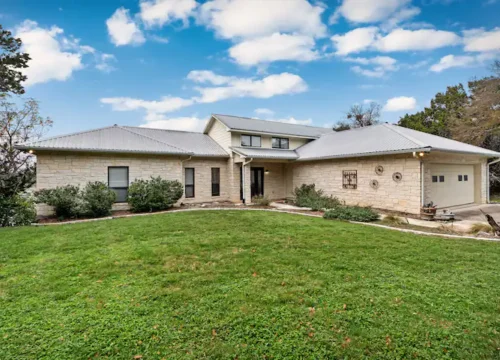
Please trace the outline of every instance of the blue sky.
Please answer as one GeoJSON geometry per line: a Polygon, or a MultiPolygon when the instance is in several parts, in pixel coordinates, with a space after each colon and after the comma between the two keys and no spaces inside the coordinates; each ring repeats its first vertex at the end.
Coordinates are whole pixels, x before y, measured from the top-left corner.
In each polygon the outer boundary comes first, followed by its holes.
{"type": "Polygon", "coordinates": [[[488,66],[500,51],[500,0],[344,0],[340,1],[274,0],[208,0],[61,1],[3,0],[0,10],[0,23],[24,40],[25,49],[33,58],[27,71],[26,95],[41,101],[41,113],[54,119],[53,135],[117,124],[199,131],[212,112],[323,126],[329,126],[341,120],[351,104],[374,100],[383,105],[382,121],[395,122],[406,113],[413,113],[427,105],[436,92],[445,90],[447,86],[489,74],[488,66]]]}

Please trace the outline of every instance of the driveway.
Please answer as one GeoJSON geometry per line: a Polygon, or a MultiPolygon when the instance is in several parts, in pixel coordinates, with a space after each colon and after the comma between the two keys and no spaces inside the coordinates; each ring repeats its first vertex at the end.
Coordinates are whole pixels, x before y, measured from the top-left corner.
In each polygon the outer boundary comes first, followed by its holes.
{"type": "Polygon", "coordinates": [[[484,215],[481,211],[490,215],[498,222],[500,223],[500,204],[485,204],[481,205],[473,205],[465,207],[449,209],[456,214],[456,218],[460,220],[478,222],[486,222],[486,219],[484,215]]]}

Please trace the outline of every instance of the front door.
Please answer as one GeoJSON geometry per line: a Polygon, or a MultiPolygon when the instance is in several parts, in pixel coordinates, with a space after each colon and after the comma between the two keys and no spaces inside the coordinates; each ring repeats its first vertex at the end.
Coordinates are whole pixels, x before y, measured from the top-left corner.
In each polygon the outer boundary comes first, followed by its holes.
{"type": "Polygon", "coordinates": [[[264,194],[264,168],[251,167],[251,197],[258,196],[263,196],[264,194]]]}

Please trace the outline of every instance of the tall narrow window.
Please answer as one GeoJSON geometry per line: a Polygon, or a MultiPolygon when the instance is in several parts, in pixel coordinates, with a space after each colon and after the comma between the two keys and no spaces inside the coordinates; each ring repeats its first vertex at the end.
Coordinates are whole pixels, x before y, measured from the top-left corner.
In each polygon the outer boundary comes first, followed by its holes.
{"type": "Polygon", "coordinates": [[[129,167],[108,167],[108,187],[116,193],[116,202],[126,202],[128,197],[129,173],[129,167]]]}
{"type": "Polygon", "coordinates": [[[195,197],[195,169],[193,168],[185,168],[185,197],[187,198],[191,198],[195,197]]]}
{"type": "Polygon", "coordinates": [[[220,196],[220,168],[213,168],[211,169],[212,187],[212,196],[220,196]]]}

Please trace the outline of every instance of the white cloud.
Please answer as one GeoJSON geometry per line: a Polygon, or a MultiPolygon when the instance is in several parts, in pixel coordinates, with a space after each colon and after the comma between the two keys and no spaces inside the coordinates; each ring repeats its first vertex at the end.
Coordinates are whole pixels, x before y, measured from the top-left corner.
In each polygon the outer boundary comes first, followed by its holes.
{"type": "Polygon", "coordinates": [[[15,30],[15,36],[21,38],[23,42],[23,51],[29,53],[31,58],[28,68],[22,70],[27,77],[26,86],[28,86],[53,80],[64,81],[70,78],[73,72],[83,68],[82,55],[89,52],[93,48],[80,46],[77,39],[69,39],[62,37],[63,29],[53,25],[50,29],[40,28],[36,22],[29,20],[24,20],[15,30]]]}
{"type": "Polygon", "coordinates": [[[384,76],[386,72],[383,68],[378,67],[373,69],[369,69],[363,68],[359,66],[354,66],[350,68],[352,69],[351,70],[357,74],[368,77],[376,78],[380,78],[384,76]]]}
{"type": "Polygon", "coordinates": [[[130,45],[138,45],[144,43],[145,41],[144,35],[137,25],[132,19],[129,14],[129,10],[122,7],[117,9],[111,17],[105,21],[106,23],[111,42],[117,46],[130,45]]]}
{"type": "Polygon", "coordinates": [[[369,99],[364,99],[363,102],[364,105],[373,103],[371,102],[376,102],[375,100],[369,99]]]}
{"type": "Polygon", "coordinates": [[[459,36],[452,32],[430,29],[410,30],[400,29],[396,29],[387,35],[378,39],[375,45],[375,48],[383,52],[406,51],[421,50],[430,50],[452,45],[458,44],[461,40],[459,36]]]}
{"type": "Polygon", "coordinates": [[[151,39],[152,41],[160,43],[165,44],[169,43],[169,39],[166,37],[161,36],[157,35],[148,35],[148,39],[151,39]]]}
{"type": "Polygon", "coordinates": [[[430,50],[458,44],[462,41],[459,36],[452,32],[430,29],[409,30],[400,28],[395,29],[386,35],[382,35],[377,27],[367,27],[363,28],[358,28],[342,35],[336,35],[331,38],[337,50],[336,55],[346,55],[363,51],[372,50],[377,50],[383,52],[430,50]]]}
{"type": "Polygon", "coordinates": [[[408,7],[402,9],[398,11],[380,26],[382,29],[387,31],[395,27],[399,24],[404,22],[420,14],[421,12],[420,8],[414,7],[408,7]]]}
{"type": "Polygon", "coordinates": [[[253,111],[258,115],[267,116],[272,116],[276,113],[274,111],[266,108],[258,108],[253,111]]]}
{"type": "Polygon", "coordinates": [[[110,54],[103,53],[101,54],[97,54],[96,57],[96,63],[95,67],[99,70],[105,73],[108,73],[113,71],[116,70],[114,66],[110,63],[116,62],[116,58],[114,55],[110,54]]]}
{"type": "Polygon", "coordinates": [[[359,57],[353,58],[349,57],[343,58],[344,61],[356,63],[366,66],[373,66],[373,69],[369,69],[363,68],[359,66],[354,66],[350,69],[357,74],[369,77],[378,78],[383,77],[387,72],[394,71],[398,70],[397,61],[396,59],[386,56],[377,56],[372,58],[367,58],[359,57]]]}
{"type": "Polygon", "coordinates": [[[399,97],[395,97],[388,100],[383,108],[383,111],[390,112],[406,111],[413,110],[417,107],[416,99],[413,97],[408,97],[403,96],[399,97]]]}
{"type": "Polygon", "coordinates": [[[431,66],[430,70],[434,72],[441,72],[448,69],[453,68],[459,67],[460,68],[474,66],[479,66],[484,65],[485,62],[495,59],[495,54],[491,53],[484,53],[477,55],[465,55],[461,56],[449,55],[442,57],[439,62],[431,66]]]}
{"type": "Polygon", "coordinates": [[[198,4],[195,0],[154,0],[150,1],[142,0],[140,3],[140,11],[139,16],[146,26],[149,28],[156,26],[160,27],[166,24],[174,21],[181,20],[186,25],[188,22],[188,18],[192,15],[198,4]]]}
{"type": "Polygon", "coordinates": [[[294,117],[290,117],[288,118],[274,119],[270,121],[274,121],[292,124],[305,125],[311,125],[312,123],[312,119],[309,118],[309,119],[302,120],[296,119],[294,117]]]}
{"type": "Polygon", "coordinates": [[[194,103],[195,100],[176,97],[166,96],[159,101],[151,101],[126,97],[101,98],[101,103],[107,104],[111,105],[114,111],[129,111],[143,109],[152,114],[172,112],[191,105],[194,103]]]}
{"type": "Polygon", "coordinates": [[[218,75],[211,71],[207,70],[193,70],[188,73],[187,78],[192,81],[198,83],[209,83],[215,85],[221,85],[226,84],[232,80],[238,79],[235,77],[233,77],[218,75]]]}
{"type": "Polygon", "coordinates": [[[187,117],[182,117],[168,118],[162,115],[158,115],[154,118],[150,117],[146,124],[141,125],[141,127],[149,128],[164,129],[174,130],[189,131],[201,132],[204,128],[208,120],[206,119],[199,118],[195,116],[187,117]]]}
{"type": "Polygon", "coordinates": [[[210,0],[201,5],[197,21],[214,30],[221,37],[230,39],[235,38],[246,38],[266,36],[277,32],[302,34],[312,36],[325,36],[327,27],[321,22],[321,15],[324,10],[323,6],[318,4],[313,5],[306,0],[210,0]]]}
{"type": "Polygon", "coordinates": [[[233,78],[224,86],[215,87],[195,88],[201,95],[196,101],[203,103],[210,103],[230,98],[244,97],[265,98],[269,98],[278,95],[291,94],[305,92],[308,88],[306,83],[300,76],[289,73],[280,73],[282,74],[270,75],[261,79],[256,80],[251,78],[233,78]]]}
{"type": "Polygon", "coordinates": [[[358,28],[348,32],[343,35],[335,35],[331,37],[331,41],[332,40],[337,50],[336,53],[338,55],[346,55],[359,52],[365,50],[374,44],[378,31],[378,27],[365,27],[363,28],[358,28]]]}
{"type": "Polygon", "coordinates": [[[412,0],[344,0],[341,6],[336,11],[330,20],[331,23],[336,22],[337,18],[341,15],[351,22],[360,23],[370,23],[383,21],[393,15],[396,11],[409,4],[412,0]]]}
{"type": "Polygon", "coordinates": [[[314,50],[315,42],[312,37],[305,35],[292,35],[275,33],[270,36],[247,40],[240,43],[230,48],[229,53],[234,60],[241,65],[256,65],[262,63],[269,63],[275,61],[287,60],[294,61],[311,61],[317,59],[319,56],[318,52],[314,50]]]}
{"type": "Polygon", "coordinates": [[[486,31],[483,29],[476,29],[472,30],[464,31],[464,35],[465,51],[477,52],[500,51],[500,26],[490,31],[486,31]]]}

